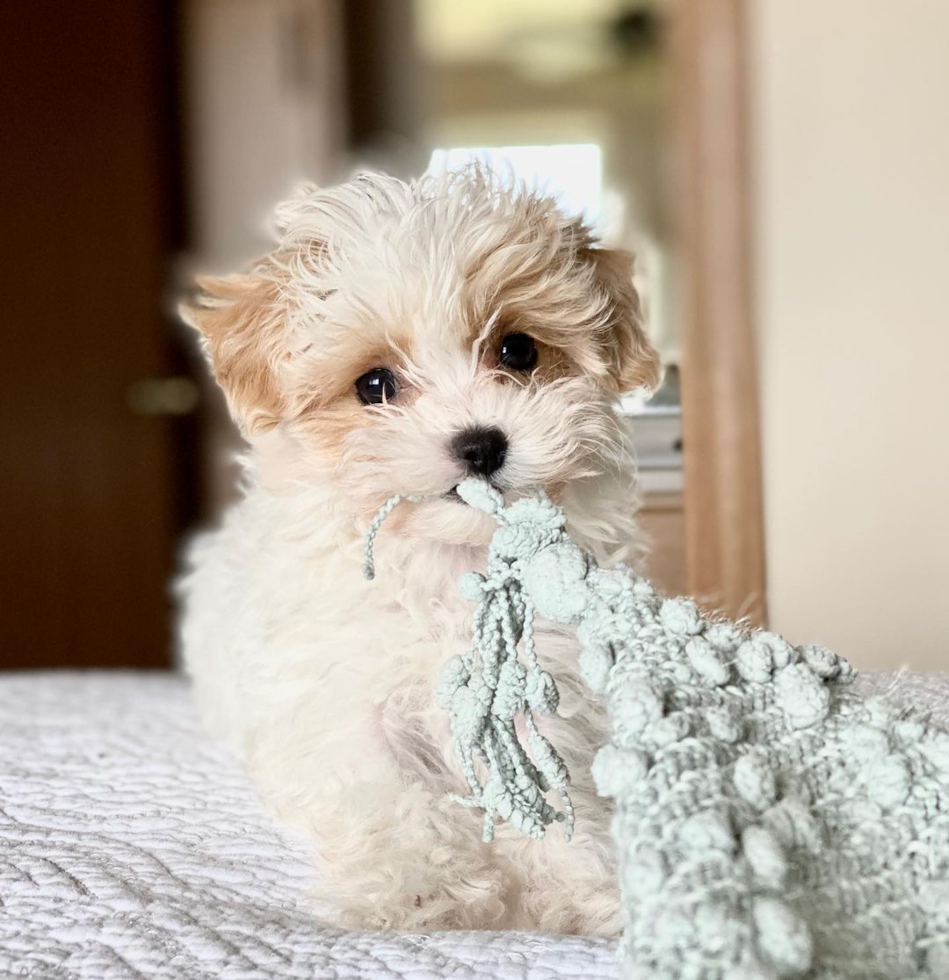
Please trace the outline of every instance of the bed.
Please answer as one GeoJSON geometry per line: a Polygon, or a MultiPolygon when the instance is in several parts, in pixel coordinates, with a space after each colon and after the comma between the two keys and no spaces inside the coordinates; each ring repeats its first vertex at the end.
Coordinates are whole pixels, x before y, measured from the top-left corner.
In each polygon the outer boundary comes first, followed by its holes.
{"type": "MultiPolygon", "coordinates": [[[[190,707],[186,682],[174,675],[118,673],[6,674],[0,685],[0,976],[125,980],[129,978],[319,978],[325,980],[478,978],[482,980],[542,980],[616,978],[620,973],[612,940],[513,933],[374,934],[342,931],[321,925],[307,901],[308,862],[305,844],[274,824],[260,807],[238,763],[203,733],[190,707]]],[[[858,682],[877,689],[898,683],[900,696],[932,711],[939,720],[949,723],[949,675],[867,675],[858,682]]]]}

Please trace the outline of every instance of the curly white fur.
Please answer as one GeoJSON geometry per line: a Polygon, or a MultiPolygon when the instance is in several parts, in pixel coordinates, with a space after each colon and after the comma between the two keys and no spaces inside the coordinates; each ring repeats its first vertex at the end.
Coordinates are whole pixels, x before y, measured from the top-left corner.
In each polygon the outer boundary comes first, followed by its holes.
{"type": "Polygon", "coordinates": [[[447,449],[454,434],[471,424],[500,426],[509,442],[504,465],[491,479],[510,497],[541,483],[566,506],[572,534],[604,561],[637,559],[634,480],[629,443],[612,409],[618,390],[655,381],[656,358],[643,335],[626,263],[595,243],[583,225],[560,214],[551,201],[477,171],[407,183],[371,175],[329,191],[308,188],[279,210],[279,245],[246,276],[204,281],[205,295],[185,316],[202,331],[213,369],[249,442],[242,499],[225,517],[221,528],[193,542],[183,580],[182,650],[208,724],[244,756],[268,803],[314,838],[316,890],[329,916],[346,925],[413,929],[514,927],[597,933],[619,932],[618,897],[606,806],[595,795],[588,769],[593,752],[604,740],[605,720],[580,681],[573,638],[548,626],[537,642],[542,657],[561,687],[561,712],[547,724],[574,775],[577,833],[568,846],[554,830],[543,842],[526,842],[501,827],[494,845],[482,844],[479,817],[448,799],[465,786],[434,691],[443,663],[467,644],[469,607],[455,593],[459,573],[482,565],[491,522],[450,494],[466,471],[447,449]],[[430,499],[398,508],[378,538],[376,581],[361,577],[361,537],[378,505],[393,493],[421,493],[430,499]],[[507,372],[494,354],[505,331],[527,332],[539,342],[540,362],[527,377],[507,372]],[[360,373],[381,365],[394,371],[400,392],[389,404],[363,406],[352,387],[360,373]]]}

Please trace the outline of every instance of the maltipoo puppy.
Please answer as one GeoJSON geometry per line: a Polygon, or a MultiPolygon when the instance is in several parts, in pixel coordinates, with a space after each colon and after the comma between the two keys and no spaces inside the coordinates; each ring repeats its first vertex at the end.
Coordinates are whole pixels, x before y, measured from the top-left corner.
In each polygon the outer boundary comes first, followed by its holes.
{"type": "Polygon", "coordinates": [[[328,918],[349,927],[420,930],[516,928],[612,935],[621,928],[608,805],[597,797],[589,773],[592,756],[605,739],[605,717],[580,680],[573,638],[538,623],[539,657],[561,686],[559,715],[539,721],[570,764],[578,826],[569,844],[555,824],[539,842],[501,825],[492,845],[481,840],[481,816],[449,799],[467,788],[435,690],[443,664],[468,644],[471,606],[456,593],[459,573],[483,567],[493,521],[462,503],[453,489],[468,474],[480,474],[511,499],[540,485],[567,509],[570,533],[602,562],[637,560],[633,457],[614,408],[619,393],[656,384],[659,362],[643,331],[629,257],[601,247],[582,221],[563,215],[553,200],[474,169],[410,183],[370,174],[329,190],[309,187],[278,209],[279,243],[248,274],[200,281],[204,294],[184,315],[202,334],[211,366],[248,444],[242,497],[217,530],[194,541],[181,585],[183,654],[206,722],[243,756],[268,805],[313,837],[315,890],[328,918]],[[375,582],[362,578],[363,535],[380,505],[394,493],[422,495],[421,502],[397,507],[377,538],[375,582]]]}

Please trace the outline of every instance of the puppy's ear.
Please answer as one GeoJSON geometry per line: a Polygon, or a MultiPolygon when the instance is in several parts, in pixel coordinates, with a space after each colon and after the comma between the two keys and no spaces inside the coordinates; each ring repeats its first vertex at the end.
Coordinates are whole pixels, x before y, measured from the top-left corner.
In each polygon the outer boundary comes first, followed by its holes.
{"type": "Polygon", "coordinates": [[[273,427],[280,419],[284,406],[277,371],[279,362],[286,357],[284,309],[279,286],[273,279],[258,275],[236,275],[221,279],[200,276],[197,281],[201,292],[195,301],[180,306],[181,317],[202,334],[204,346],[215,378],[225,394],[233,417],[246,436],[273,427]]]}
{"type": "Polygon", "coordinates": [[[645,334],[639,297],[633,284],[634,257],[625,251],[598,247],[585,249],[585,256],[593,263],[597,283],[609,299],[611,306],[607,357],[609,362],[611,386],[618,394],[641,388],[652,390],[658,385],[661,375],[659,356],[645,334]]]}

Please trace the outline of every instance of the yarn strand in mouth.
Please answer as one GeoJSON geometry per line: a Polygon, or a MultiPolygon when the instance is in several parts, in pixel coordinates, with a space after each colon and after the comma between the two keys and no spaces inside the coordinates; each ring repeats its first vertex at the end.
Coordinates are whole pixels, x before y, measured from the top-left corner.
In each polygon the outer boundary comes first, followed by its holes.
{"type": "Polygon", "coordinates": [[[375,516],[364,538],[364,560],[362,568],[364,578],[368,581],[372,581],[375,577],[374,544],[379,531],[383,523],[397,505],[404,500],[409,502],[416,503],[420,501],[421,496],[416,494],[395,494],[384,503],[375,516]]]}

